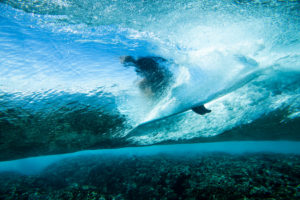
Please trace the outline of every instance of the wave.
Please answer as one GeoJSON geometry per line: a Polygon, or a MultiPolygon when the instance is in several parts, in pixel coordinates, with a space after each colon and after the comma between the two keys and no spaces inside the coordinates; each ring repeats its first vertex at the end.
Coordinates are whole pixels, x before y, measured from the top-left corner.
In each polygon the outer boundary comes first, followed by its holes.
{"type": "Polygon", "coordinates": [[[18,158],[36,155],[70,152],[86,149],[109,148],[133,145],[148,145],[160,143],[171,143],[201,141],[237,140],[276,140],[280,139],[299,140],[297,132],[299,123],[300,43],[300,30],[299,1],[249,1],[245,0],[227,1],[140,1],[118,1],[39,0],[35,1],[1,0],[0,5],[0,130],[1,141],[0,148],[3,152],[1,160],[18,158]],[[159,57],[168,61],[165,66],[172,75],[172,82],[164,91],[163,95],[153,100],[145,95],[138,86],[143,79],[133,66],[124,66],[119,58],[129,55],[136,59],[146,57],[159,57]],[[213,112],[200,116],[188,110],[194,106],[203,104],[213,112]]]}

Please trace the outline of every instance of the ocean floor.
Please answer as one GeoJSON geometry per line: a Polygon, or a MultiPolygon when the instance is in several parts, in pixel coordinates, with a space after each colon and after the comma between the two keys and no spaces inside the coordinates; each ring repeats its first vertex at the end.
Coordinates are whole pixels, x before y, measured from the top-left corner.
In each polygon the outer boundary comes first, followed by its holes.
{"type": "Polygon", "coordinates": [[[33,175],[26,175],[15,172],[1,172],[0,179],[0,199],[300,199],[300,155],[292,154],[266,153],[246,153],[238,154],[215,152],[197,153],[163,153],[148,155],[83,155],[62,159],[48,166],[40,173],[33,175]]]}

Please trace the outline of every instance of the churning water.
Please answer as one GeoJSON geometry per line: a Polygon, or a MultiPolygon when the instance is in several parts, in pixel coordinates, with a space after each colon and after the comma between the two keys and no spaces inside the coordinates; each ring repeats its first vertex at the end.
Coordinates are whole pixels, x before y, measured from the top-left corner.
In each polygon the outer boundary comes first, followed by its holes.
{"type": "MultiPolygon", "coordinates": [[[[0,160],[4,161],[46,155],[68,153],[84,150],[163,144],[187,144],[197,142],[288,140],[296,147],[300,138],[300,3],[296,0],[223,0],[163,0],[39,0],[0,0],[0,160]],[[159,58],[164,61],[161,65],[171,78],[166,86],[161,86],[159,96],[141,89],[141,84],[145,84],[145,77],[133,66],[123,64],[124,56],[130,56],[134,59],[145,58],[159,58]],[[204,115],[198,115],[190,109],[203,104],[212,112],[204,115]]],[[[273,144],[284,152],[288,145],[270,142],[267,146],[273,144]]],[[[38,169],[50,163],[41,161],[38,169]]],[[[230,144],[225,149],[230,152],[230,144]]],[[[19,166],[26,166],[25,161],[19,166]]]]}

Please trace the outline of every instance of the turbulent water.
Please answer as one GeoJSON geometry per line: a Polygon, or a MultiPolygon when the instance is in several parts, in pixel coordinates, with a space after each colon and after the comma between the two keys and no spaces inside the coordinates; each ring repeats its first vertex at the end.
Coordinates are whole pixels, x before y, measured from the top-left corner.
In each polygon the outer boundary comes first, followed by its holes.
{"type": "Polygon", "coordinates": [[[202,0],[153,1],[139,0],[126,1],[116,0],[81,0],[0,0],[0,160],[6,160],[39,155],[70,152],[86,149],[121,147],[131,145],[149,145],[161,143],[188,143],[196,141],[261,140],[300,140],[300,2],[295,0],[286,1],[266,0],[257,1],[237,0],[202,0]],[[151,99],[139,89],[138,84],[142,79],[133,68],[124,66],[119,58],[128,55],[138,57],[156,56],[167,60],[166,68],[172,73],[173,80],[159,98],[151,99]],[[188,109],[204,103],[212,112],[202,116],[188,109]]]}

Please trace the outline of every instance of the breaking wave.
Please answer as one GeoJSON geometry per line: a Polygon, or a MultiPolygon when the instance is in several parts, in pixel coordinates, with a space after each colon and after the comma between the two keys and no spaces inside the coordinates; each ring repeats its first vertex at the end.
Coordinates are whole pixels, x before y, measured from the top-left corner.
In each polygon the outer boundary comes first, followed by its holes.
{"type": "Polygon", "coordinates": [[[3,153],[0,159],[4,160],[38,155],[71,152],[85,149],[108,148],[132,145],[148,145],[160,143],[187,143],[197,141],[252,140],[299,140],[300,94],[300,5],[299,1],[254,1],[240,0],[224,1],[210,0],[149,1],[137,0],[133,1],[109,0],[98,1],[92,0],[81,1],[75,0],[37,0],[33,1],[1,0],[0,10],[0,149],[3,153]],[[153,100],[144,95],[137,85],[142,79],[132,67],[125,67],[120,61],[120,57],[129,55],[135,58],[154,56],[166,59],[169,63],[165,66],[172,73],[173,81],[160,98],[153,100]],[[203,104],[213,112],[203,116],[198,115],[190,110],[193,106],[203,104]]]}

